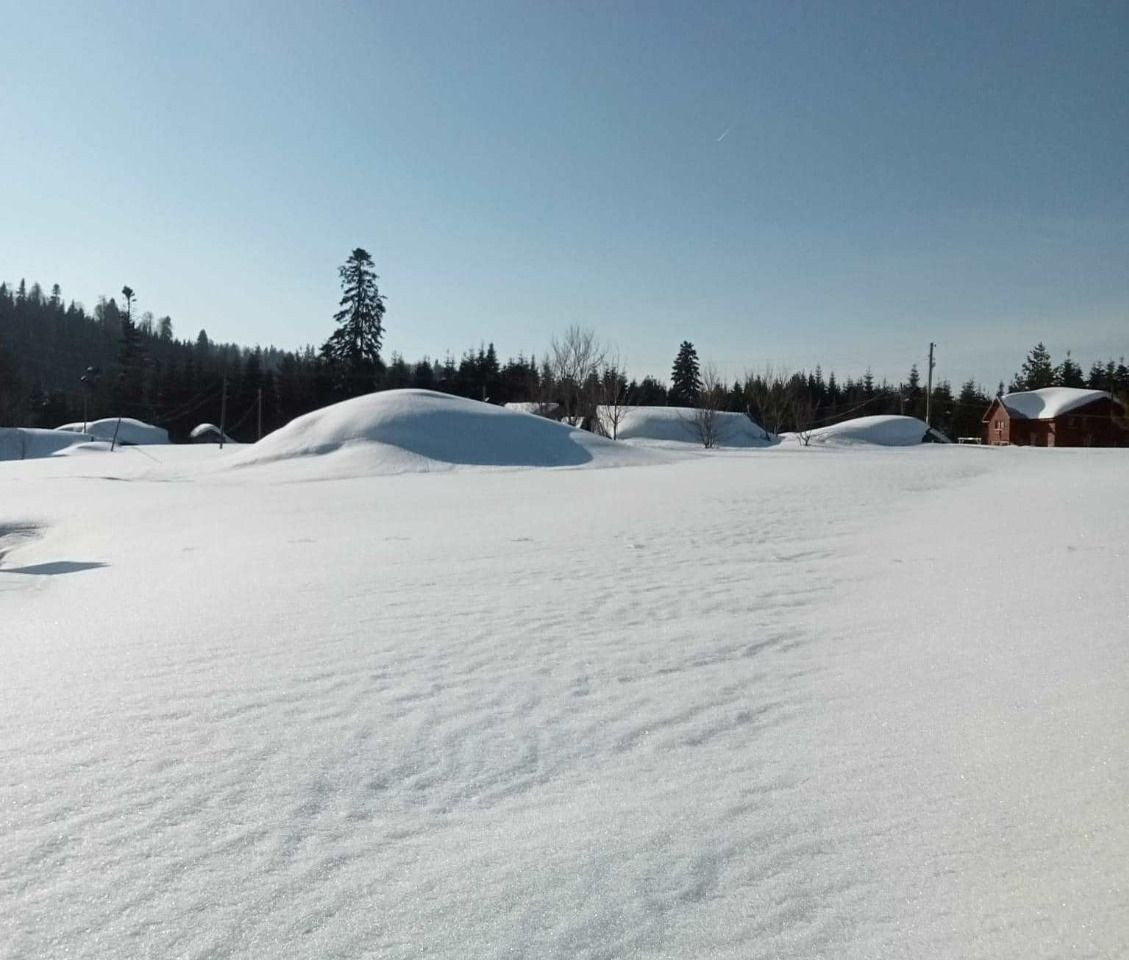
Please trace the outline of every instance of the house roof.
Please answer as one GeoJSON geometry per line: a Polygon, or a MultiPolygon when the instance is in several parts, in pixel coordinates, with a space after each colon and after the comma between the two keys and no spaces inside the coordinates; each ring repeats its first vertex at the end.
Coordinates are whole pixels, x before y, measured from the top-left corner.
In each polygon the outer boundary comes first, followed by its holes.
{"type": "Polygon", "coordinates": [[[1111,394],[1105,391],[1089,389],[1062,387],[1049,387],[1036,390],[1009,393],[998,398],[1012,416],[1020,419],[1043,420],[1053,419],[1068,412],[1103,399],[1111,399],[1111,394]]]}

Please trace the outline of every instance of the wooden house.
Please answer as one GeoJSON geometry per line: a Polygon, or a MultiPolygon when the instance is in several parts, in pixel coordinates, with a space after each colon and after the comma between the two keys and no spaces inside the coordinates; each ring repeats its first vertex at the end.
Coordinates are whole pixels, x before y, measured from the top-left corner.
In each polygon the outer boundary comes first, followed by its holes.
{"type": "Polygon", "coordinates": [[[982,419],[982,438],[984,443],[994,445],[1063,446],[1071,447],[1088,446],[1108,447],[1129,446],[1129,429],[1125,425],[1125,407],[1107,391],[1060,387],[1052,387],[1038,390],[1010,393],[995,398],[982,419]]]}

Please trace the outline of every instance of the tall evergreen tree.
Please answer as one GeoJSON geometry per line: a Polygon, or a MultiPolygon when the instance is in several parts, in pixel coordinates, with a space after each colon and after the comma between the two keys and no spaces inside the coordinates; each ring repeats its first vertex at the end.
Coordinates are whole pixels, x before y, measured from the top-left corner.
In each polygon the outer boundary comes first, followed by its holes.
{"type": "Polygon", "coordinates": [[[668,402],[673,406],[692,406],[697,403],[701,393],[702,384],[698,356],[692,342],[682,341],[672,369],[671,386],[668,396],[668,402]]]}
{"type": "Polygon", "coordinates": [[[114,412],[119,415],[143,417],[146,412],[141,409],[145,390],[144,379],[144,340],[142,333],[132,319],[132,305],[135,291],[125,285],[121,292],[126,301],[126,311],[119,315],[119,340],[118,367],[113,394],[114,412]]]}
{"type": "Polygon", "coordinates": [[[901,392],[904,403],[904,413],[908,416],[924,419],[925,410],[924,391],[921,386],[920,375],[916,364],[912,364],[908,380],[901,392]]]}
{"type": "Polygon", "coordinates": [[[1028,391],[1053,386],[1055,382],[1055,369],[1049,352],[1043,343],[1039,342],[1030,352],[1023,364],[1020,373],[1014,378],[1011,390],[1016,391],[1028,391]]]}
{"type": "Polygon", "coordinates": [[[16,374],[15,365],[6,348],[4,342],[0,339],[0,426],[17,426],[24,412],[21,393],[21,386],[16,374]]]}
{"type": "Polygon", "coordinates": [[[1067,351],[1065,358],[1055,370],[1055,385],[1067,387],[1083,387],[1085,383],[1085,377],[1081,366],[1072,359],[1070,351],[1067,351]]]}
{"type": "Polygon", "coordinates": [[[868,367],[865,372],[862,384],[863,395],[865,400],[869,401],[875,397],[876,393],[874,376],[870,367],[868,367]]]}
{"type": "Polygon", "coordinates": [[[363,248],[356,248],[339,271],[343,291],[339,309],[334,318],[339,327],[322,346],[322,356],[334,366],[340,386],[349,394],[364,392],[376,386],[376,378],[381,368],[380,352],[383,335],[384,297],[380,294],[371,256],[363,248]]]}
{"type": "Polygon", "coordinates": [[[966,437],[979,437],[981,432],[981,421],[990,403],[989,399],[973,379],[969,379],[963,385],[956,401],[953,419],[953,438],[966,437]]]}

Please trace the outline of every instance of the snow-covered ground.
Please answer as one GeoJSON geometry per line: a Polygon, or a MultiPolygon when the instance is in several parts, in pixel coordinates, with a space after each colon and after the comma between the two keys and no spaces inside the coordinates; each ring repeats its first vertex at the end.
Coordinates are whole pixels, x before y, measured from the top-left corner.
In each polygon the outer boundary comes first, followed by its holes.
{"type": "Polygon", "coordinates": [[[839,447],[707,452],[617,469],[447,469],[442,473],[350,476],[377,448],[299,475],[290,459],[232,468],[250,453],[203,445],[0,464],[0,957],[989,958],[1129,956],[1129,593],[1129,451],[839,447]]]}

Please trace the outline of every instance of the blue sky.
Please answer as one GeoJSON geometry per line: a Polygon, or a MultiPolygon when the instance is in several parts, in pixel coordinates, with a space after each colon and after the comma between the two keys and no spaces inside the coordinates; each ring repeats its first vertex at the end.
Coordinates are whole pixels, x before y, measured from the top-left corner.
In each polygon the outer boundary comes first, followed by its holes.
{"type": "Polygon", "coordinates": [[[172,315],[178,335],[294,347],[328,336],[338,294],[337,267],[355,245],[373,253],[388,302],[386,351],[440,356],[493,339],[502,355],[543,350],[553,334],[579,322],[616,345],[633,373],[665,375],[683,338],[730,377],[767,364],[900,378],[938,342],[938,376],[994,383],[1016,371],[1028,347],[1041,338],[1058,358],[1068,347],[1082,363],[1129,351],[1129,3],[780,3],[21,3],[0,0],[3,24],[0,279],[53,282],[87,305],[130,284],[142,309],[172,315]]]}

